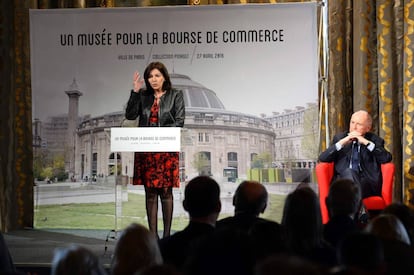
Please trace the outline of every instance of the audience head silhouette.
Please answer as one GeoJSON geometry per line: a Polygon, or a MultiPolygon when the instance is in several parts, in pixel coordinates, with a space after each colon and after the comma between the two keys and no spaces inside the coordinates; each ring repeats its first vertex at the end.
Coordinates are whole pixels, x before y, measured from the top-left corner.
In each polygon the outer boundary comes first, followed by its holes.
{"type": "Polygon", "coordinates": [[[281,227],[281,237],[284,242],[284,249],[290,254],[296,255],[318,263],[324,266],[332,266],[336,264],[335,249],[323,239],[323,227],[319,201],[318,197],[314,190],[310,187],[302,184],[299,188],[297,188],[286,197],[282,218],[281,227]]]}
{"type": "Polygon", "coordinates": [[[245,213],[252,214],[258,216],[266,210],[268,199],[268,193],[265,187],[260,183],[256,181],[243,181],[237,188],[234,195],[233,200],[233,204],[235,208],[235,214],[241,213],[245,213]]]}
{"type": "Polygon", "coordinates": [[[184,195],[183,206],[185,210],[189,213],[190,219],[194,219],[206,217],[212,215],[218,216],[219,212],[221,211],[220,192],[220,188],[218,184],[215,180],[210,177],[206,176],[197,176],[189,181],[185,188],[184,195]]]}
{"type": "Polygon", "coordinates": [[[84,247],[77,245],[72,245],[66,248],[57,249],[54,254],[53,261],[52,259],[51,275],[71,275],[75,274],[80,275],[106,275],[107,273],[101,264],[98,257],[91,251],[84,247]]]}
{"type": "Polygon", "coordinates": [[[132,274],[148,266],[162,263],[162,257],[159,249],[157,237],[144,226],[136,223],[132,223],[123,230],[115,246],[113,259],[111,266],[111,275],[132,274]]]}
{"type": "Polygon", "coordinates": [[[361,202],[361,194],[359,186],[349,179],[337,179],[330,186],[328,195],[326,198],[326,203],[330,217],[341,215],[347,215],[353,217],[358,212],[361,202]]]}
{"type": "Polygon", "coordinates": [[[380,214],[372,219],[367,225],[365,229],[366,231],[371,233],[377,236],[382,239],[394,241],[399,241],[410,245],[410,239],[406,230],[404,226],[400,220],[396,216],[389,214],[380,214]]]}
{"type": "Polygon", "coordinates": [[[411,245],[414,245],[414,210],[407,205],[400,202],[394,202],[386,207],[382,212],[384,214],[391,214],[396,216],[403,224],[406,229],[409,236],[410,237],[411,245]]]}
{"type": "Polygon", "coordinates": [[[313,248],[319,245],[322,239],[322,222],[318,197],[314,191],[309,187],[305,186],[296,189],[287,195],[283,211],[281,225],[282,223],[282,234],[288,250],[304,253],[308,253],[313,248]]]}
{"type": "Polygon", "coordinates": [[[189,223],[184,229],[176,232],[171,236],[164,238],[159,241],[159,246],[165,263],[174,266],[177,270],[181,272],[189,258],[198,248],[200,241],[214,232],[217,219],[221,210],[220,193],[220,188],[218,184],[213,178],[206,176],[197,176],[189,181],[185,187],[184,194],[183,207],[189,214],[189,223]]]}

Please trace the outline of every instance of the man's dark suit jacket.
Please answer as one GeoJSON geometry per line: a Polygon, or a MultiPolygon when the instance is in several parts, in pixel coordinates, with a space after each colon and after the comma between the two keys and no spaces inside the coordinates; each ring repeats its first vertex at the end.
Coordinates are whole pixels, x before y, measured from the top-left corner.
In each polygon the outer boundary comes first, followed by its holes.
{"type": "Polygon", "coordinates": [[[272,254],[284,251],[284,246],[281,237],[281,228],[280,224],[274,221],[255,216],[255,215],[247,213],[241,213],[216,221],[216,230],[232,230],[235,232],[239,231],[246,234],[251,239],[253,252],[257,258],[261,259],[272,254]]]}
{"type": "MultiPolygon", "coordinates": [[[[375,144],[375,148],[371,153],[365,145],[360,144],[360,152],[359,159],[360,157],[361,176],[367,181],[377,186],[381,186],[382,184],[381,164],[389,162],[392,160],[392,155],[384,147],[384,140],[373,133],[367,132],[364,137],[375,144]]],[[[324,162],[334,162],[334,175],[333,180],[339,177],[343,171],[349,167],[351,159],[352,149],[352,143],[345,145],[341,150],[337,151],[335,144],[340,140],[346,136],[349,132],[343,132],[335,136],[330,146],[323,152],[319,155],[319,161],[324,162]]]]}
{"type": "Polygon", "coordinates": [[[192,222],[190,221],[189,225],[181,231],[179,231],[169,236],[164,238],[159,241],[160,250],[163,257],[164,263],[169,264],[175,267],[178,271],[182,271],[185,263],[192,252],[202,240],[214,232],[215,229],[212,225],[204,223],[192,222]]]}
{"type": "Polygon", "coordinates": [[[357,223],[354,219],[347,215],[335,215],[337,216],[330,217],[329,221],[324,225],[323,230],[323,235],[325,240],[330,243],[333,247],[337,248],[339,243],[349,234],[354,233],[360,231],[360,228],[357,223]]]}
{"type": "Polygon", "coordinates": [[[257,223],[267,223],[271,224],[280,234],[280,225],[276,222],[261,218],[256,216],[252,214],[246,214],[248,213],[244,214],[238,214],[234,216],[224,218],[216,222],[216,228],[219,229],[230,228],[236,230],[241,230],[249,234],[249,230],[257,223]]]}

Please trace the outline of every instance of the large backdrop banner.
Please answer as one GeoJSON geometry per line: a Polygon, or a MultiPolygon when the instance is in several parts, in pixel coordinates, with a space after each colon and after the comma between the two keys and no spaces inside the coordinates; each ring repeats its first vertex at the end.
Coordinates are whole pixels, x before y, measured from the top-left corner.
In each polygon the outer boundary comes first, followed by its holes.
{"type": "MultiPolygon", "coordinates": [[[[318,60],[317,3],[290,3],[286,4],[267,4],[204,6],[173,6],[163,7],[30,10],[33,119],[44,123],[55,117],[66,116],[74,107],[81,117],[97,117],[112,113],[123,112],[132,87],[133,71],[143,72],[148,62],[159,61],[164,63],[171,74],[183,75],[214,93],[222,104],[222,109],[237,114],[260,118],[269,117],[301,106],[305,108],[310,103],[318,103],[318,60]],[[69,104],[68,91],[80,91],[76,108],[69,104]]],[[[83,176],[91,168],[82,167],[76,176],[83,176]]],[[[42,148],[53,146],[43,136],[42,148]]],[[[88,160],[75,156],[82,163],[88,160]]],[[[186,104],[191,105],[190,98],[186,98],[186,104]]],[[[260,148],[254,152],[260,154],[260,148]]]]}

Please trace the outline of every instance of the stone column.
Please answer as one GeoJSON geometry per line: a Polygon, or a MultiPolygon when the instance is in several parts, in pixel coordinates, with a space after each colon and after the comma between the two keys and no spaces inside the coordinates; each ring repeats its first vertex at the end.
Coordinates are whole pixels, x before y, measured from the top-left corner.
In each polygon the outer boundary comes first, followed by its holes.
{"type": "Polygon", "coordinates": [[[67,148],[66,152],[66,168],[69,173],[69,180],[75,175],[75,156],[76,136],[76,132],[78,121],[79,98],[83,94],[80,92],[75,79],[74,79],[72,84],[70,85],[69,90],[65,91],[69,98],[68,121],[68,131],[66,147],[67,148]]]}

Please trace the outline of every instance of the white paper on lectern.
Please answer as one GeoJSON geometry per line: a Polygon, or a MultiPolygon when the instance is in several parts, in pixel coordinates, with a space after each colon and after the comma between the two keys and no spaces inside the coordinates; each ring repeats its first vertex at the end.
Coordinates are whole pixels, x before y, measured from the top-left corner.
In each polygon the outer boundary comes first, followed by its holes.
{"type": "Polygon", "coordinates": [[[179,152],[181,149],[181,127],[114,127],[111,130],[111,151],[114,152],[179,152]]]}

